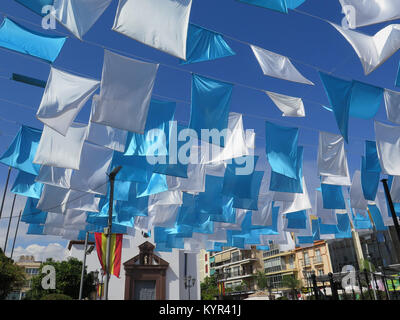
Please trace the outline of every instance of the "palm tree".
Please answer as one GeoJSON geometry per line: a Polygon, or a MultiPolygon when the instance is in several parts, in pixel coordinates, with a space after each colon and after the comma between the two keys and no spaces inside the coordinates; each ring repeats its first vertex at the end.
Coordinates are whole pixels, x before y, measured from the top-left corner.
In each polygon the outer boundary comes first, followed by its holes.
{"type": "Polygon", "coordinates": [[[301,281],[294,277],[296,276],[293,275],[284,275],[282,279],[282,283],[283,287],[286,287],[291,289],[292,293],[296,300],[298,299],[297,296],[297,290],[300,289],[301,289],[301,281]]]}

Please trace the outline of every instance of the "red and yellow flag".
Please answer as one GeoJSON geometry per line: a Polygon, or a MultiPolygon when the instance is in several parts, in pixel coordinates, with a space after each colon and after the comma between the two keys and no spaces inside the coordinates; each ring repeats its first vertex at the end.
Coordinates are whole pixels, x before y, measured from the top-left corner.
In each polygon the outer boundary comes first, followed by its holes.
{"type": "MultiPolygon", "coordinates": [[[[109,272],[119,278],[121,262],[121,258],[122,244],[123,234],[111,234],[110,249],[110,268],[109,272]]],[[[99,260],[103,270],[106,271],[106,256],[107,238],[104,233],[95,233],[96,248],[99,260]]]]}
{"type": "Polygon", "coordinates": [[[97,285],[97,295],[100,299],[101,298],[103,297],[104,289],[104,285],[105,284],[101,283],[97,285]]]}

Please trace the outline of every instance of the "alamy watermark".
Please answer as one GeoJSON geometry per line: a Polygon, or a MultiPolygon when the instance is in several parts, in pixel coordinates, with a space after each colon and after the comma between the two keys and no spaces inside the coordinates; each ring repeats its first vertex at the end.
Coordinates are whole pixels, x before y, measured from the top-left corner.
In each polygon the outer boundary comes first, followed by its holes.
{"type": "Polygon", "coordinates": [[[148,144],[146,155],[147,162],[152,165],[161,164],[166,164],[173,165],[180,164],[184,165],[193,164],[202,164],[223,162],[227,164],[236,163],[235,172],[236,175],[249,175],[253,173],[255,165],[254,150],[251,146],[246,146],[246,141],[249,141],[254,134],[254,129],[247,129],[242,136],[238,138],[242,141],[233,141],[235,133],[228,128],[223,130],[211,129],[201,129],[200,136],[200,140],[197,131],[190,128],[181,129],[178,134],[177,121],[170,121],[169,138],[163,129],[152,129],[145,133],[145,139],[148,144]],[[169,140],[167,151],[167,137],[169,140]],[[235,151],[236,147],[242,150],[235,151]]]}
{"type": "Polygon", "coordinates": [[[55,289],[56,287],[56,271],[54,266],[50,265],[45,265],[42,269],[42,273],[47,275],[42,278],[41,285],[44,290],[55,289]]]}

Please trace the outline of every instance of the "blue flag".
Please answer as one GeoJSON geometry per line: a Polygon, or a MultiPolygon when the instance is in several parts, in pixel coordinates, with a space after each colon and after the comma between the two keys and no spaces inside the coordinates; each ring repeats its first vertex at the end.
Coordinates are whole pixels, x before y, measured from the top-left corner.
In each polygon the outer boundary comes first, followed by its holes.
{"type": "Polygon", "coordinates": [[[42,12],[43,8],[44,7],[50,5],[52,6],[54,2],[54,0],[14,0],[17,2],[31,10],[39,15],[43,16],[49,13],[45,12],[45,13],[42,12]]]}
{"type": "Polygon", "coordinates": [[[213,60],[229,56],[235,55],[235,53],[229,46],[225,41],[222,35],[208,30],[193,24],[189,24],[187,39],[186,57],[186,61],[181,60],[180,64],[186,64],[205,61],[213,60]]]}
{"type": "Polygon", "coordinates": [[[288,9],[294,9],[301,5],[301,4],[305,2],[305,0],[238,0],[238,1],[254,5],[273,10],[278,11],[284,13],[288,13],[288,9]]]}
{"type": "Polygon", "coordinates": [[[375,172],[379,173],[382,171],[381,168],[379,160],[377,151],[376,142],[374,141],[370,141],[366,140],[365,143],[365,159],[366,157],[365,163],[365,167],[366,171],[371,172],[375,172]]]}
{"type": "Polygon", "coordinates": [[[361,172],[361,180],[363,193],[364,197],[366,200],[375,201],[380,179],[380,172],[375,172],[367,171],[366,164],[366,157],[362,157],[361,172]]]}
{"type": "Polygon", "coordinates": [[[284,175],[290,178],[296,179],[298,171],[297,163],[298,157],[297,153],[298,151],[298,128],[286,127],[274,124],[270,122],[266,121],[266,151],[268,160],[272,170],[276,173],[284,175]]]}
{"type": "Polygon", "coordinates": [[[15,180],[14,184],[11,190],[13,193],[24,196],[33,198],[40,199],[43,187],[43,184],[35,181],[36,176],[25,172],[24,171],[20,171],[17,176],[15,180]]]}
{"type": "MultiPolygon", "coordinates": [[[[201,139],[201,130],[206,129],[210,130],[217,129],[224,138],[223,130],[227,129],[231,98],[233,86],[232,84],[214,80],[194,74],[193,73],[192,80],[191,111],[189,128],[190,128],[196,131],[198,139],[201,139]]],[[[224,146],[223,141],[206,141],[222,146],[224,146]]]]}
{"type": "Polygon", "coordinates": [[[11,144],[4,154],[0,157],[0,162],[6,165],[31,174],[35,175],[39,174],[40,166],[41,165],[33,164],[33,160],[35,156],[38,145],[41,137],[42,131],[37,129],[25,126],[22,126],[11,144]]]}
{"type": "Polygon", "coordinates": [[[42,59],[51,63],[55,61],[59,54],[67,38],[65,37],[52,36],[38,33],[25,28],[8,18],[5,18],[0,28],[0,46],[4,48],[42,59]]]}
{"type": "Polygon", "coordinates": [[[342,187],[337,185],[321,184],[321,189],[324,209],[345,209],[346,207],[342,191],[342,187]]]}

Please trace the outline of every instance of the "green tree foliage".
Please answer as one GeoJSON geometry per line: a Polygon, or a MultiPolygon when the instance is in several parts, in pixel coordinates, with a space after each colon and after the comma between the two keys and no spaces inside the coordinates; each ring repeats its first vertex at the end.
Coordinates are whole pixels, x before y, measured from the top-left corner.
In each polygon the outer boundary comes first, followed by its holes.
{"type": "Polygon", "coordinates": [[[217,282],[217,277],[215,276],[209,276],[211,277],[206,277],[203,282],[202,281],[200,285],[201,291],[201,299],[204,300],[215,300],[215,297],[219,294],[217,282]]]}
{"type": "MultiPolygon", "coordinates": [[[[65,261],[54,261],[49,259],[41,265],[38,275],[32,278],[32,286],[31,290],[27,292],[25,299],[30,300],[37,300],[41,299],[45,296],[52,294],[60,294],[68,296],[74,299],[78,299],[79,297],[80,282],[82,269],[82,262],[75,258],[71,258],[65,261]],[[56,273],[56,280],[55,289],[50,289],[46,290],[42,288],[42,280],[46,275],[46,273],[42,274],[42,270],[45,265],[50,265],[54,266],[56,273]]],[[[86,269],[84,275],[83,291],[82,298],[88,297],[91,292],[95,291],[94,279],[92,273],[87,274],[86,269]]]]}
{"type": "Polygon", "coordinates": [[[25,279],[25,273],[23,268],[18,266],[19,265],[14,264],[14,261],[6,256],[0,248],[0,300],[4,300],[9,293],[15,288],[22,286],[23,282],[25,279]]]}
{"type": "Polygon", "coordinates": [[[257,285],[260,290],[264,290],[268,288],[268,280],[264,272],[260,271],[258,271],[256,275],[256,281],[257,285]]]}
{"type": "Polygon", "coordinates": [[[292,275],[286,275],[282,277],[282,283],[283,287],[287,287],[287,288],[291,289],[293,297],[297,300],[297,290],[301,289],[302,285],[301,281],[296,278],[292,275]]]}

